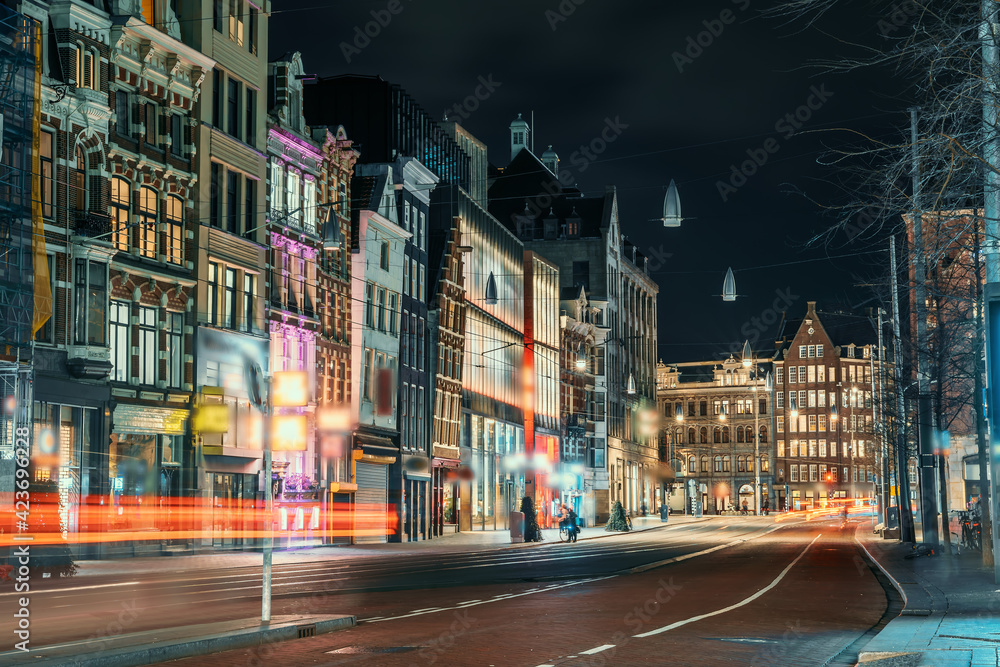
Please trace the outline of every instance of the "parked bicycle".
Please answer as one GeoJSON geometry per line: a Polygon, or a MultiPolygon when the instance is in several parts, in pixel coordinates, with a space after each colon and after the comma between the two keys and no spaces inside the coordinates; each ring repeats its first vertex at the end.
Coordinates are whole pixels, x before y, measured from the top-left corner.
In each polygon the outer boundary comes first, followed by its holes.
{"type": "Polygon", "coordinates": [[[982,551],[982,528],[980,518],[969,512],[959,512],[959,522],[962,530],[961,539],[961,547],[966,549],[982,551]]]}

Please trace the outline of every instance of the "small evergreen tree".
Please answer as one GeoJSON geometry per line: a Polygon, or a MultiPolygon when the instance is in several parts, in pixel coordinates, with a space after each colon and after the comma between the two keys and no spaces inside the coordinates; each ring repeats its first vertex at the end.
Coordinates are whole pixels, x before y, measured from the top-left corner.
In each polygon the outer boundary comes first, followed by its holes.
{"type": "Polygon", "coordinates": [[[605,531],[614,531],[625,532],[630,531],[625,512],[620,502],[616,501],[614,505],[609,519],[606,525],[605,531]]]}
{"type": "Polygon", "coordinates": [[[524,517],[524,542],[538,542],[542,541],[542,534],[539,528],[535,509],[533,501],[530,497],[526,496],[522,499],[520,510],[524,517]]]}

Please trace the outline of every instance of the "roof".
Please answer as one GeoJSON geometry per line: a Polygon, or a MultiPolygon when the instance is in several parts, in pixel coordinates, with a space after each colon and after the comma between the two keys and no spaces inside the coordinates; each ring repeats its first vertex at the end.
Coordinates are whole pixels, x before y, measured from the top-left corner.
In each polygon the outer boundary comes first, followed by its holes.
{"type": "MultiPolygon", "coordinates": [[[[868,316],[839,311],[833,312],[813,311],[816,320],[826,332],[834,346],[846,346],[852,344],[860,346],[877,344],[877,330],[868,316]]],[[[777,352],[790,347],[805,318],[786,319],[779,330],[777,348],[777,352]]]]}

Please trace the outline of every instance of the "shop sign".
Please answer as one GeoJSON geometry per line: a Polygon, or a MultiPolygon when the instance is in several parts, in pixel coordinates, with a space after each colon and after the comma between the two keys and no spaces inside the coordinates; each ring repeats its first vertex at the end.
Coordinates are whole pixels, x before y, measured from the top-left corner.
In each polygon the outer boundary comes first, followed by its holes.
{"type": "Polygon", "coordinates": [[[189,411],[167,408],[161,408],[149,406],[119,405],[115,408],[113,419],[115,432],[155,435],[159,434],[172,435],[184,435],[189,411]]]}

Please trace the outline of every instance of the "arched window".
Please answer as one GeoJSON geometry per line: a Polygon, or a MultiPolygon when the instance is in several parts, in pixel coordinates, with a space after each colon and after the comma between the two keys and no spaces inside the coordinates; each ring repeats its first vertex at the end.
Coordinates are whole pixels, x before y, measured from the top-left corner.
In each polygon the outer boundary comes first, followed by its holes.
{"type": "Polygon", "coordinates": [[[111,187],[111,203],[112,221],[115,232],[114,236],[116,249],[128,252],[130,235],[130,199],[131,191],[129,182],[121,177],[113,177],[111,187]]]}
{"type": "Polygon", "coordinates": [[[717,455],[714,459],[714,472],[722,472],[722,457],[717,455]]]}
{"type": "Polygon", "coordinates": [[[745,442],[744,433],[744,428],[741,426],[737,426],[736,429],[737,443],[741,443],[745,442]]]}
{"type": "Polygon", "coordinates": [[[701,467],[700,469],[702,473],[709,473],[709,458],[706,454],[701,457],[701,467]]]}
{"type": "Polygon", "coordinates": [[[70,194],[70,205],[73,210],[78,211],[87,211],[89,207],[87,195],[87,171],[86,156],[82,146],[77,145],[75,151],[75,168],[69,184],[70,194]]]}
{"type": "Polygon", "coordinates": [[[727,455],[723,457],[723,472],[731,472],[731,457],[727,455]]]}
{"type": "Polygon", "coordinates": [[[722,428],[722,443],[730,443],[730,431],[728,426],[722,428]]]}
{"type": "Polygon", "coordinates": [[[144,186],[140,189],[139,202],[139,224],[138,235],[140,254],[145,257],[156,259],[157,217],[157,194],[154,189],[144,186]]]}
{"type": "Polygon", "coordinates": [[[715,427],[713,431],[713,443],[722,443],[722,431],[720,427],[715,427]]]}
{"type": "Polygon", "coordinates": [[[696,444],[696,438],[695,431],[694,427],[689,427],[687,433],[687,440],[688,444],[696,444]]]}
{"type": "Polygon", "coordinates": [[[737,472],[746,472],[746,457],[743,455],[737,455],[737,472]]]}
{"type": "Polygon", "coordinates": [[[760,426],[760,442],[764,443],[768,441],[768,434],[766,426],[760,426]]]}
{"type": "Polygon", "coordinates": [[[695,474],[697,472],[696,457],[691,455],[688,459],[688,474],[691,475],[695,474]]]}
{"type": "Polygon", "coordinates": [[[700,444],[708,444],[708,431],[707,427],[702,426],[700,430],[700,444]]]}
{"type": "Polygon", "coordinates": [[[683,444],[683,434],[684,432],[682,427],[676,427],[675,432],[675,445],[679,444],[683,444]]]}
{"type": "MultiPolygon", "coordinates": [[[[769,459],[767,455],[762,455],[760,458],[760,466],[761,472],[769,472],[769,459]]],[[[836,473],[836,468],[833,467],[834,477],[836,473]]]]}
{"type": "Polygon", "coordinates": [[[179,197],[171,195],[167,197],[165,204],[166,240],[166,260],[171,263],[181,264],[183,260],[183,200],[179,197]]]}

